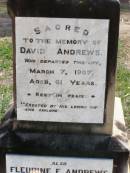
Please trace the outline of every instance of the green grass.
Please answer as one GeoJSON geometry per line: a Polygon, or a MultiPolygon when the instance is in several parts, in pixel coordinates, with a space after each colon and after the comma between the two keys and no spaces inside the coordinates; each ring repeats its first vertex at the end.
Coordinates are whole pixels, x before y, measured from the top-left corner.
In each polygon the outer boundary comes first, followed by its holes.
{"type": "Polygon", "coordinates": [[[128,127],[130,127],[130,71],[125,64],[125,60],[127,59],[127,55],[128,51],[126,46],[125,45],[124,41],[120,41],[119,44],[118,62],[117,67],[117,71],[116,88],[116,95],[120,97],[122,101],[124,113],[126,121],[128,127]]]}
{"type": "Polygon", "coordinates": [[[11,63],[12,65],[12,46],[11,42],[7,39],[1,39],[0,44],[0,70],[8,70],[8,71],[12,68],[11,63]]]}
{"type": "Polygon", "coordinates": [[[8,86],[2,85],[0,87],[0,118],[2,118],[4,114],[7,110],[7,106],[8,107],[10,102],[12,98],[12,86],[8,86]]]}
{"type": "Polygon", "coordinates": [[[12,97],[12,81],[11,83],[12,75],[12,45],[10,41],[8,40],[10,39],[0,39],[0,118],[2,118],[4,114],[7,110],[7,106],[8,107],[12,97]]]}

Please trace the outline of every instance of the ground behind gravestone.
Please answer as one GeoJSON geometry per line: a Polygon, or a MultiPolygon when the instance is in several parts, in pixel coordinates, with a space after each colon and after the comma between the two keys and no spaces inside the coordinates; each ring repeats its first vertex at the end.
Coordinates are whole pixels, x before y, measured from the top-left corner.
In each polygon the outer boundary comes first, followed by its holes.
{"type": "Polygon", "coordinates": [[[130,70],[130,9],[128,13],[128,11],[125,11],[121,12],[120,27],[120,40],[122,40],[125,45],[126,51],[125,49],[126,58],[124,63],[129,70],[130,70]]]}
{"type": "MultiPolygon", "coordinates": [[[[128,129],[130,128],[130,10],[124,11],[125,10],[121,11],[120,26],[120,38],[119,45],[118,60],[117,77],[117,81],[116,86],[117,96],[121,97],[123,105],[124,112],[128,129]]],[[[130,131],[130,130],[128,130],[128,135],[130,131]]],[[[130,134],[129,137],[130,139],[130,134]]]]}
{"type": "MultiPolygon", "coordinates": [[[[13,84],[12,77],[12,53],[11,32],[11,21],[7,14],[7,10],[5,5],[0,5],[0,117],[3,116],[5,111],[6,111],[12,97],[12,82],[13,84]],[[5,36],[9,36],[10,37],[5,37],[5,36]]],[[[130,127],[130,10],[124,10],[121,12],[120,27],[120,39],[119,44],[118,65],[117,80],[116,95],[120,97],[121,97],[123,104],[124,112],[126,119],[128,130],[130,127]]],[[[130,132],[130,130],[127,131],[130,132]]]]}

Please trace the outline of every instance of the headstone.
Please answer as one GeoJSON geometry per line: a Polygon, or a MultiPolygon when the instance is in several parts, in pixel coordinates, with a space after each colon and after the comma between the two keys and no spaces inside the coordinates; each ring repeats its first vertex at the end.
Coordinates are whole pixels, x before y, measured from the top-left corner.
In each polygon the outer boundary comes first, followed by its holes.
{"type": "Polygon", "coordinates": [[[67,128],[69,132],[88,132],[104,134],[112,134],[112,130],[114,109],[114,104],[115,92],[114,94],[115,77],[117,50],[119,23],[119,2],[117,1],[78,1],[58,1],[54,2],[37,0],[30,3],[27,1],[18,1],[18,3],[8,2],[9,9],[14,25],[14,59],[14,71],[15,75],[14,79],[15,89],[15,107],[18,121],[27,121],[31,127],[32,122],[42,122],[52,127],[52,129],[58,127],[63,133],[67,128]]]}
{"type": "Polygon", "coordinates": [[[127,143],[124,121],[120,121],[118,117],[124,117],[121,111],[116,111],[118,108],[116,99],[114,111],[114,90],[116,62],[119,22],[119,2],[116,0],[75,0],[71,1],[63,0],[35,0],[31,1],[21,0],[8,0],[8,8],[14,25],[13,29],[14,63],[15,104],[5,116],[0,127],[0,167],[1,173],[127,173],[129,151],[127,143]]]}

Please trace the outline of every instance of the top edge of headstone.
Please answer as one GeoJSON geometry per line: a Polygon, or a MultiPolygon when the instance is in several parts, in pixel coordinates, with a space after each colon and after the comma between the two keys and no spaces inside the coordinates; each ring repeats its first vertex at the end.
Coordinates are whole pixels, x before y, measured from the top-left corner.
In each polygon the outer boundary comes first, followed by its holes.
{"type": "MultiPolygon", "coordinates": [[[[54,9],[56,7],[60,9],[60,8],[65,6],[66,12],[68,13],[68,17],[73,17],[69,15],[71,15],[74,9],[78,10],[76,11],[78,12],[75,11],[76,16],[78,17],[77,15],[79,12],[77,11],[81,8],[84,6],[86,9],[86,13],[91,13],[96,12],[96,8],[98,7],[101,11],[99,12],[102,13],[102,11],[107,13],[109,8],[109,10],[111,13],[115,12],[111,9],[115,8],[115,10],[120,8],[120,1],[118,0],[84,0],[80,1],[74,0],[56,0],[52,2],[53,1],[43,0],[45,1],[39,0],[30,1],[22,0],[8,0],[8,6],[9,12],[12,17],[15,16],[36,16],[34,15],[40,16],[44,16],[44,13],[46,16],[46,9],[51,11],[48,13],[51,15],[55,14],[54,9]],[[45,12],[41,11],[42,8],[44,8],[45,12]],[[39,9],[39,12],[36,11],[36,9],[39,9]],[[51,10],[53,10],[53,14],[50,13],[52,13],[51,10]],[[43,4],[46,6],[41,6],[43,4]],[[104,8],[105,10],[105,11],[103,10],[104,8]],[[73,6],[73,10],[72,8],[73,6]],[[32,9],[34,10],[31,10],[32,9]],[[69,10],[70,9],[72,10],[69,10]]],[[[63,11],[59,11],[59,13],[62,12],[60,13],[64,16],[63,9],[63,11]]],[[[98,12],[97,15],[94,17],[98,17],[98,12]]]]}

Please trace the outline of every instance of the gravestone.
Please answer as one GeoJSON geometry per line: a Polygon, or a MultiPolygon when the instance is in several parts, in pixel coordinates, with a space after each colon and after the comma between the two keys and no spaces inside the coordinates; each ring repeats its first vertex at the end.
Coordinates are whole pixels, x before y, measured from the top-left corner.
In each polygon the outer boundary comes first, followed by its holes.
{"type": "MultiPolygon", "coordinates": [[[[52,3],[49,1],[34,1],[31,3],[27,1],[19,1],[14,3],[10,0],[8,3],[9,9],[14,25],[13,29],[14,33],[13,37],[14,43],[14,59],[15,109],[19,123],[24,120],[22,127],[30,126],[30,128],[33,128],[33,122],[40,122],[48,128],[60,130],[62,132],[82,132],[84,133],[89,132],[103,134],[112,134],[114,107],[114,103],[115,95],[114,91],[116,64],[118,38],[119,18],[119,2],[117,1],[64,1],[57,1],[52,3]]],[[[41,127],[37,124],[34,129],[38,129],[41,127]]]]}
{"type": "Polygon", "coordinates": [[[114,104],[115,96],[114,92],[117,50],[120,6],[118,0],[76,0],[72,1],[62,0],[35,0],[31,1],[21,0],[8,0],[8,9],[12,18],[13,26],[14,66],[14,100],[15,104],[5,116],[0,127],[0,167],[1,173],[98,173],[127,173],[129,150],[127,144],[127,140],[124,122],[119,120],[119,115],[123,120],[123,115],[119,109],[118,99],[116,99],[114,108],[114,104]]]}

